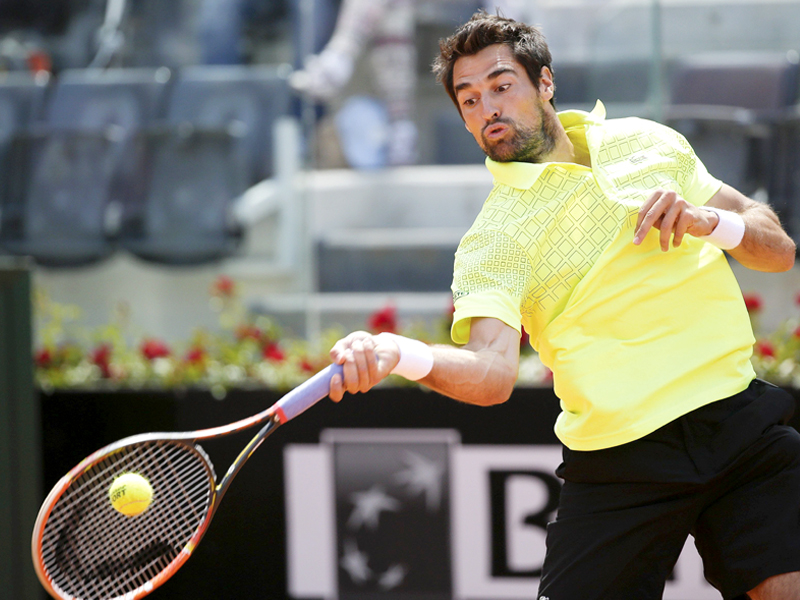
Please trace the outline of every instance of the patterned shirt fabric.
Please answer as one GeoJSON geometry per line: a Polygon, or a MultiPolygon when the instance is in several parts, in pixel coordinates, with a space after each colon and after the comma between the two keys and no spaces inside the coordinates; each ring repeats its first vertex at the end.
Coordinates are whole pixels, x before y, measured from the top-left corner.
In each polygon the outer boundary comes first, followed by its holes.
{"type": "Polygon", "coordinates": [[[562,442],[573,450],[602,449],[638,439],[687,412],[745,389],[755,376],[750,360],[754,339],[741,292],[721,249],[687,235],[680,247],[661,252],[658,229],[650,231],[640,246],[632,244],[639,208],[657,188],[673,190],[695,205],[704,205],[719,189],[722,183],[709,174],[682,135],[662,125],[636,118],[606,120],[604,108],[600,102],[592,112],[567,111],[557,114],[578,153],[588,153],[592,167],[571,163],[499,163],[486,159],[496,182],[478,217],[459,245],[455,261],[453,288],[455,312],[451,336],[457,345],[468,342],[471,318],[494,317],[520,331],[523,325],[544,364],[553,371],[555,390],[563,406],[555,430],[562,442]]]}

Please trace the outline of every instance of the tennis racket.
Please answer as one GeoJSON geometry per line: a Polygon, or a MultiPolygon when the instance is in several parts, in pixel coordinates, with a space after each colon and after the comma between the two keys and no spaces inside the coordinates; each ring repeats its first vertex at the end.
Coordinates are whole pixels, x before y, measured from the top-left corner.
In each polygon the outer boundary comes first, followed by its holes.
{"type": "Polygon", "coordinates": [[[123,439],[98,450],[76,466],[57,483],[41,506],[33,531],[32,554],[35,570],[45,589],[55,598],[66,600],[134,600],[144,597],[165,582],[186,562],[205,533],[232,480],[259,445],[277,428],[327,396],[332,375],[343,372],[341,365],[331,365],[283,397],[270,408],[251,417],[223,426],[190,432],[141,434],[123,439]],[[108,491],[117,475],[130,471],[137,472],[148,479],[154,491],[151,506],[139,516],[130,517],[119,513],[110,505],[108,491]],[[261,424],[262,428],[232,463],[222,480],[218,482],[212,462],[197,442],[224,436],[261,424]]]}

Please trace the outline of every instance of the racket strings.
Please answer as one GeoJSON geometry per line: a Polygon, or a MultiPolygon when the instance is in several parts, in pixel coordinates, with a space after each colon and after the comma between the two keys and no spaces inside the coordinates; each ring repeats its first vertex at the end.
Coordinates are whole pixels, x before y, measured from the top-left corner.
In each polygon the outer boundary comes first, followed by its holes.
{"type": "MultiPolygon", "coordinates": [[[[103,590],[103,580],[112,576],[119,577],[119,571],[150,564],[150,568],[145,568],[141,574],[141,582],[134,581],[133,587],[150,579],[150,573],[157,574],[162,566],[152,561],[162,553],[168,560],[172,553],[159,541],[145,545],[139,544],[127,549],[122,541],[133,541],[126,526],[131,519],[112,513],[116,519],[105,524],[106,529],[86,527],[85,523],[95,523],[100,509],[100,519],[109,510],[104,496],[101,503],[95,502],[91,513],[85,514],[84,510],[77,508],[71,514],[72,524],[66,523],[60,531],[61,556],[57,555],[60,547],[56,546],[56,566],[62,571],[76,571],[85,587],[90,588],[100,597],[108,596],[103,590]],[[75,540],[81,539],[81,549],[64,552],[65,542],[75,546],[75,540]],[[113,542],[117,556],[109,558],[109,541],[113,542]],[[77,527],[78,523],[85,524],[81,529],[77,527]],[[67,556],[72,559],[65,562],[67,556]]],[[[146,475],[146,467],[152,464],[158,465],[164,457],[160,455],[156,461],[140,461],[136,464],[121,465],[116,462],[108,465],[115,473],[135,469],[146,475]]],[[[86,484],[78,486],[79,494],[85,494],[87,486],[97,485],[98,474],[102,475],[106,469],[95,467],[86,484]]],[[[149,535],[156,535],[155,540],[162,540],[163,527],[158,527],[159,521],[151,517],[149,535]]],[[[113,473],[107,484],[101,484],[101,495],[113,479],[113,473]]],[[[178,537],[185,537],[194,531],[190,526],[188,533],[178,532],[178,537]]],[[[159,478],[153,477],[150,482],[155,483],[159,478]]]]}
{"type": "MultiPolygon", "coordinates": [[[[105,549],[101,545],[102,539],[98,539],[98,533],[102,533],[102,537],[108,537],[107,532],[96,529],[84,529],[83,533],[86,537],[86,542],[84,546],[86,550],[84,558],[88,564],[96,564],[99,562],[101,569],[104,565],[99,554],[105,553],[105,549]],[[88,550],[94,548],[94,553],[88,550]]],[[[82,509],[77,509],[71,516],[72,521],[77,525],[81,518],[92,520],[97,516],[93,514],[83,515],[82,509]]],[[[124,533],[121,527],[125,522],[115,522],[111,521],[108,532],[112,535],[119,535],[124,533]]],[[[96,485],[97,477],[97,469],[95,466],[92,470],[96,475],[87,479],[87,483],[96,485]]],[[[64,536],[62,541],[69,543],[74,543],[74,539],[69,536],[64,536]]],[[[77,489],[77,493],[83,494],[87,488],[86,484],[77,489]]],[[[105,506],[102,506],[103,512],[105,512],[105,506]]]]}
{"type": "Polygon", "coordinates": [[[55,587],[68,596],[83,600],[104,600],[122,596],[145,585],[170,565],[205,521],[213,496],[214,484],[213,467],[201,451],[186,443],[162,440],[154,440],[123,447],[104,457],[76,477],[55,502],[43,530],[41,548],[43,565],[55,587]],[[130,517],[120,514],[109,503],[108,490],[115,477],[124,472],[137,472],[148,479],[154,491],[151,506],[141,515],[130,517]]]}

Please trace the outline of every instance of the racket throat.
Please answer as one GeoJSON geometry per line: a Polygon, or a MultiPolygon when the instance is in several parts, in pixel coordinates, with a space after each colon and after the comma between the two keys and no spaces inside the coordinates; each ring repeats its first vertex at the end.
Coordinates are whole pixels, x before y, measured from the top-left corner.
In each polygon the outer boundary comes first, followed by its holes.
{"type": "Polygon", "coordinates": [[[216,490],[212,512],[215,512],[228,488],[233,479],[245,463],[267,437],[282,424],[279,415],[275,414],[250,441],[230,466],[216,490]]]}

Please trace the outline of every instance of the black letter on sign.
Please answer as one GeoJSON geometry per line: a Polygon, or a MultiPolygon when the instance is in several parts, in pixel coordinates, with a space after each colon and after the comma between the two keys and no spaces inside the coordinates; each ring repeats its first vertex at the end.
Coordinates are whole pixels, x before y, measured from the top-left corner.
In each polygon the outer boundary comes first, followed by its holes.
{"type": "Polygon", "coordinates": [[[560,483],[554,475],[545,472],[521,470],[497,471],[489,472],[490,481],[492,540],[492,577],[517,577],[524,578],[537,577],[541,575],[541,568],[522,571],[518,570],[512,570],[508,563],[506,500],[507,482],[509,478],[517,476],[533,477],[542,481],[547,487],[548,497],[546,502],[540,511],[526,516],[522,523],[546,530],[547,523],[549,517],[557,507],[560,493],[560,483]]]}

